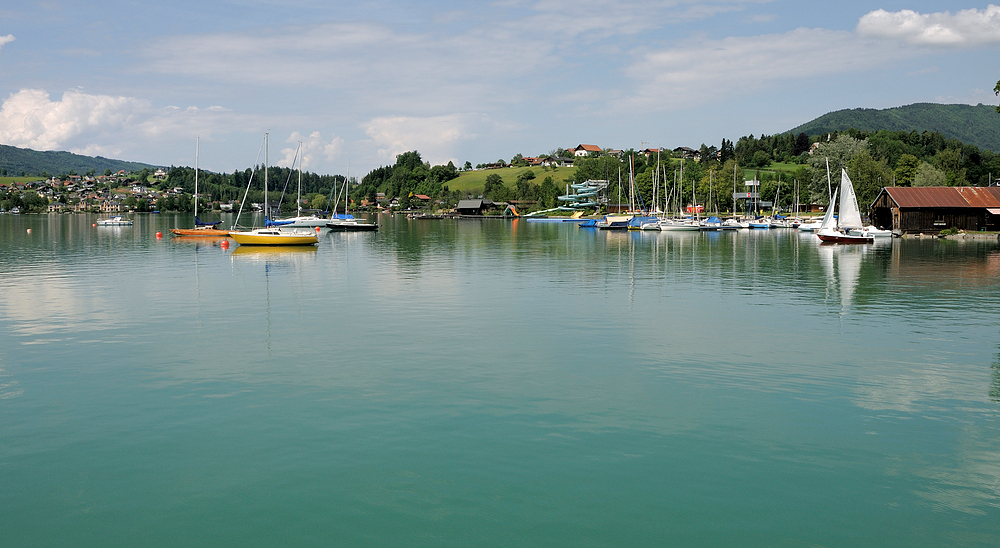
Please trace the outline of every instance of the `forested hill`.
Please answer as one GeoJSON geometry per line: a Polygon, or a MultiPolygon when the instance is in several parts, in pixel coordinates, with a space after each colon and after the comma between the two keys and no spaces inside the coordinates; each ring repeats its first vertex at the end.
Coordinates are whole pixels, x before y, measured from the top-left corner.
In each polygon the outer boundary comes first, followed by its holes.
{"type": "Polygon", "coordinates": [[[888,130],[893,131],[934,131],[953,139],[985,149],[1000,153],[1000,116],[993,105],[977,105],[918,103],[909,105],[880,110],[859,108],[842,110],[829,113],[790,130],[794,134],[818,135],[851,129],[866,131],[888,130]]]}
{"type": "Polygon", "coordinates": [[[82,176],[90,172],[99,175],[104,174],[106,170],[117,172],[121,170],[130,171],[139,171],[145,168],[154,169],[158,166],[141,163],[86,156],[63,151],[38,151],[5,145],[0,145],[0,175],[14,176],[29,175],[41,175],[45,174],[56,176],[74,173],[82,176]]]}

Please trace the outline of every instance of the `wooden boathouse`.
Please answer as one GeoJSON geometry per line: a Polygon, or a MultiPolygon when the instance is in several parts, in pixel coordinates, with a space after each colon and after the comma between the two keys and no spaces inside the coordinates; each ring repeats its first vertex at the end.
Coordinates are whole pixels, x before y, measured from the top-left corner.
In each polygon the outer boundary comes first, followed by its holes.
{"type": "Polygon", "coordinates": [[[872,203],[870,217],[872,224],[879,228],[890,229],[896,234],[935,233],[947,228],[954,228],[970,231],[1000,231],[1000,187],[884,187],[872,203]]]}

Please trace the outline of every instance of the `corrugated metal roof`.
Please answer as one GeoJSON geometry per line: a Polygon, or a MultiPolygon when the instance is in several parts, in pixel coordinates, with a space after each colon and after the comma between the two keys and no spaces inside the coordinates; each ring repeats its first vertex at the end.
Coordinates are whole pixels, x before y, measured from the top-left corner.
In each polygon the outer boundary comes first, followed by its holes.
{"type": "Polygon", "coordinates": [[[899,208],[975,208],[1000,207],[1000,188],[996,187],[886,187],[885,190],[899,208]]]}
{"type": "Polygon", "coordinates": [[[969,203],[971,207],[993,208],[1000,207],[1000,188],[996,187],[955,187],[959,192],[969,203]]]}

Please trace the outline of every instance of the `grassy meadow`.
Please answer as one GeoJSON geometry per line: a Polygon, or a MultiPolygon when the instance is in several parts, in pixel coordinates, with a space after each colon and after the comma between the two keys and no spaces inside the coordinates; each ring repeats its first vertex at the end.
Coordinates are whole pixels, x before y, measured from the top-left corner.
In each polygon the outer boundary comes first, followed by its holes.
{"type": "Polygon", "coordinates": [[[44,179],[40,176],[30,176],[20,177],[2,176],[0,179],[0,184],[10,185],[16,183],[22,183],[35,182],[44,179]]]}
{"type": "Polygon", "coordinates": [[[496,169],[485,169],[466,172],[462,172],[459,177],[446,183],[451,190],[470,191],[476,189],[482,190],[487,176],[494,174],[498,175],[502,178],[505,185],[509,187],[513,186],[519,174],[527,170],[532,171],[535,175],[534,184],[540,184],[547,176],[551,176],[556,186],[562,188],[566,183],[566,179],[575,173],[576,167],[545,168],[539,167],[512,167],[496,169]]]}

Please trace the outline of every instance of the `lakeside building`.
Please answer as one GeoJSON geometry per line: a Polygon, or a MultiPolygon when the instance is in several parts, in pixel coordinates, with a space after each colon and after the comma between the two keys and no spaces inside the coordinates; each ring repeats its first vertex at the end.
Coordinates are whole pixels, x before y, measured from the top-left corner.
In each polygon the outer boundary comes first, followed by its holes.
{"type": "Polygon", "coordinates": [[[884,187],[871,205],[871,222],[877,227],[892,230],[896,234],[919,233],[936,233],[947,228],[955,228],[970,231],[986,230],[991,231],[1000,230],[1000,187],[884,187]]]}

